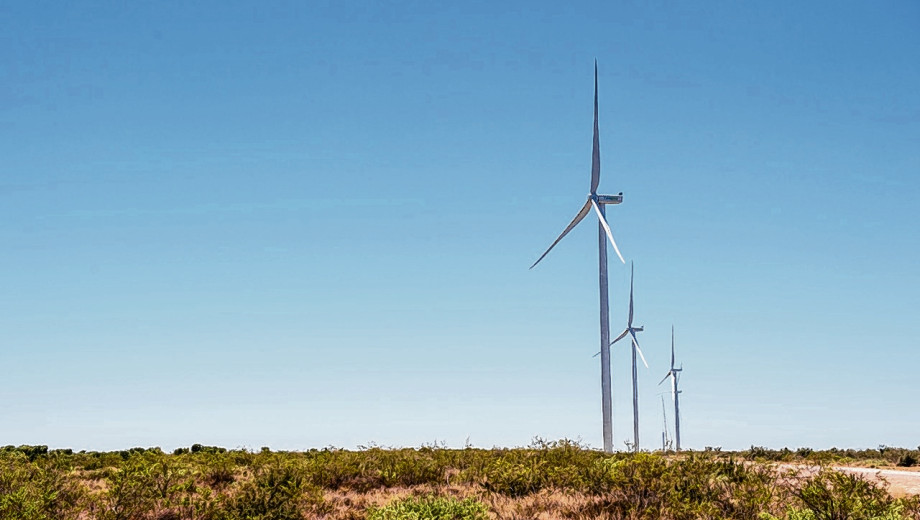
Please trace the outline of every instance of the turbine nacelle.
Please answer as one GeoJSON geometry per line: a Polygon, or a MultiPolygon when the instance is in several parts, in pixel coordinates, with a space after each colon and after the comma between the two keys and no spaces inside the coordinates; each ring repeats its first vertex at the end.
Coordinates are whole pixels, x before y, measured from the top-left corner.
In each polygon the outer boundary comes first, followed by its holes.
{"type": "Polygon", "coordinates": [[[588,197],[590,199],[594,199],[598,204],[603,205],[610,205],[621,204],[623,201],[623,193],[621,192],[616,195],[603,195],[589,194],[588,197]]]}

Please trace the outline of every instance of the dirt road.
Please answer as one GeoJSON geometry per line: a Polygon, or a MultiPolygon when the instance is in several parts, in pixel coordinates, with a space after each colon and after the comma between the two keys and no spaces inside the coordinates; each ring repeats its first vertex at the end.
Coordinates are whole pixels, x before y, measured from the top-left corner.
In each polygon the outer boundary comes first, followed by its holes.
{"type": "Polygon", "coordinates": [[[883,469],[855,467],[834,467],[835,470],[851,474],[859,475],[873,481],[884,480],[887,484],[889,491],[893,496],[916,495],[920,495],[920,471],[883,469]]]}
{"type": "MultiPolygon", "coordinates": [[[[852,466],[833,466],[829,469],[859,476],[874,482],[883,482],[891,494],[896,497],[908,495],[920,495],[920,467],[908,469],[883,469],[852,466]]],[[[816,466],[799,464],[781,463],[776,467],[795,471],[801,476],[806,477],[816,474],[822,467],[816,466]]]]}

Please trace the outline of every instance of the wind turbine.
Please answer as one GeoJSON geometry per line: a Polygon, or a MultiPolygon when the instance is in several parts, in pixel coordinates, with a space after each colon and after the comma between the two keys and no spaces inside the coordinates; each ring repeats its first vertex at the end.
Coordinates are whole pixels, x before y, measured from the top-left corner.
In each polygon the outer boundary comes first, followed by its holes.
{"type": "Polygon", "coordinates": [[[663,395],[660,395],[661,399],[662,409],[663,426],[662,435],[662,452],[668,452],[668,446],[670,443],[666,413],[666,409],[663,395]]]}
{"type": "Polygon", "coordinates": [[[679,374],[682,370],[682,364],[680,368],[675,367],[674,332],[674,328],[672,324],[671,358],[671,362],[669,371],[659,384],[659,387],[666,379],[671,378],[672,397],[674,403],[675,429],[676,451],[680,451],[680,425],[679,402],[679,396],[680,392],[677,387],[679,374]]]}
{"type": "Polygon", "coordinates": [[[621,262],[625,263],[613,237],[611,230],[606,220],[604,206],[610,204],[621,204],[623,199],[622,192],[617,195],[597,195],[600,176],[600,162],[598,116],[597,62],[595,61],[594,120],[592,161],[590,191],[586,202],[566,228],[529,269],[532,269],[577,225],[593,210],[598,219],[599,276],[601,368],[603,435],[604,450],[609,453],[613,451],[612,399],[611,390],[609,340],[609,302],[607,268],[607,242],[608,238],[621,262]]]}
{"type": "Polygon", "coordinates": [[[611,345],[627,336],[630,336],[632,347],[631,351],[632,357],[633,412],[634,426],[633,450],[639,452],[639,433],[638,400],[637,373],[636,353],[638,353],[641,358],[644,365],[648,368],[647,363],[640,349],[636,333],[644,331],[644,327],[633,327],[634,310],[633,299],[633,281],[634,267],[631,262],[630,293],[628,319],[627,328],[615,339],[611,343],[611,345]]]}

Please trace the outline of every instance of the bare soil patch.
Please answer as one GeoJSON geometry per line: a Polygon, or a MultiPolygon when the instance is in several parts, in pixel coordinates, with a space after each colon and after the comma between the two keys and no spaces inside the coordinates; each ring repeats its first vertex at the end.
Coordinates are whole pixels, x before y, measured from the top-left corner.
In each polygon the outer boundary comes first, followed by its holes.
{"type": "Polygon", "coordinates": [[[834,469],[843,472],[862,476],[872,481],[883,483],[891,494],[896,497],[911,495],[920,495],[920,468],[889,469],[870,468],[851,466],[834,467],[834,469]]]}
{"type": "MultiPolygon", "coordinates": [[[[860,476],[870,481],[884,485],[890,494],[895,497],[914,496],[920,496],[920,467],[904,468],[895,469],[859,466],[831,466],[831,469],[845,473],[860,476]]],[[[776,467],[801,471],[801,476],[807,477],[815,474],[820,470],[821,466],[783,463],[776,467]]]]}

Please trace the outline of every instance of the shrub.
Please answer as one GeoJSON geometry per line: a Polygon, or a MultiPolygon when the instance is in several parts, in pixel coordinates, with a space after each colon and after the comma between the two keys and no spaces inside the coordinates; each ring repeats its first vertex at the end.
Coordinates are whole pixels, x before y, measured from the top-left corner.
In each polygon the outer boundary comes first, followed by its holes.
{"type": "Polygon", "coordinates": [[[663,457],[645,453],[639,453],[625,458],[610,458],[597,462],[595,468],[596,473],[592,481],[592,492],[598,494],[601,498],[588,513],[591,517],[630,518],[662,518],[662,511],[667,508],[668,494],[676,487],[667,463],[663,457]]]}
{"type": "Polygon", "coordinates": [[[321,491],[309,484],[298,470],[292,466],[278,464],[257,469],[253,479],[245,483],[237,494],[228,502],[227,511],[234,518],[249,520],[300,520],[303,516],[300,511],[306,505],[322,503],[321,491]]]}
{"type": "Polygon", "coordinates": [[[381,508],[371,508],[367,516],[368,520],[488,520],[488,508],[483,504],[473,499],[460,500],[448,497],[438,497],[429,495],[421,498],[416,497],[394,501],[381,508]]]}
{"type": "Polygon", "coordinates": [[[83,490],[74,480],[55,468],[42,468],[27,462],[26,455],[16,454],[18,456],[0,459],[0,518],[22,520],[74,520],[80,517],[82,503],[85,498],[83,490]]]}
{"type": "Polygon", "coordinates": [[[190,453],[208,453],[206,454],[224,453],[227,451],[226,448],[214,446],[208,446],[196,443],[190,447],[190,453]]]}
{"type": "Polygon", "coordinates": [[[495,461],[485,469],[485,479],[481,486],[490,491],[512,497],[519,497],[538,492],[546,486],[547,482],[544,464],[532,458],[524,461],[516,461],[503,458],[495,461]]]}
{"type": "Polygon", "coordinates": [[[897,466],[902,467],[909,467],[913,466],[917,464],[917,458],[910,452],[906,452],[899,458],[897,462],[897,466]]]}
{"type": "Polygon", "coordinates": [[[435,457],[435,450],[431,448],[423,448],[419,450],[408,449],[394,450],[384,450],[375,448],[368,451],[371,460],[375,463],[377,476],[381,484],[386,487],[431,484],[437,484],[443,481],[445,470],[438,462],[435,457]]]}
{"type": "Polygon", "coordinates": [[[793,493],[801,500],[805,509],[811,512],[816,520],[871,520],[890,517],[892,508],[896,505],[888,493],[879,486],[860,477],[826,469],[806,481],[804,485],[793,493]]]}
{"type": "Polygon", "coordinates": [[[28,457],[29,461],[34,461],[38,458],[47,454],[48,452],[48,446],[44,445],[22,445],[15,448],[11,446],[6,447],[5,450],[16,451],[25,455],[28,457]]]}
{"type": "Polygon", "coordinates": [[[151,469],[141,457],[133,457],[125,461],[120,468],[106,477],[107,488],[101,499],[102,510],[100,516],[103,520],[128,520],[136,518],[153,509],[155,502],[153,479],[151,477],[151,469]]]}

